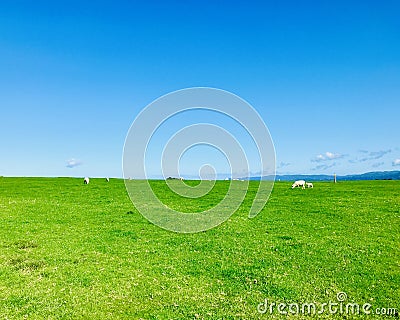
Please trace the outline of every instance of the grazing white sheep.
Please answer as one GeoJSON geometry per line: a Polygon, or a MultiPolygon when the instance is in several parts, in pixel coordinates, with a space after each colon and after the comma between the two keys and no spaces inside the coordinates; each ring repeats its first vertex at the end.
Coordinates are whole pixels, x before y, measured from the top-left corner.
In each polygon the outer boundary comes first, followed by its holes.
{"type": "Polygon", "coordinates": [[[85,177],[84,180],[84,184],[89,184],[90,180],[88,177],[85,177]]]}
{"type": "Polygon", "coordinates": [[[305,189],[305,184],[306,184],[305,180],[298,180],[294,182],[292,186],[292,189],[296,187],[300,187],[301,185],[302,189],[305,189]]]}
{"type": "Polygon", "coordinates": [[[111,181],[110,180],[107,176],[106,181],[107,182],[111,181]]]}
{"type": "Polygon", "coordinates": [[[307,188],[313,188],[313,183],[308,182],[307,184],[306,182],[307,188]]]}

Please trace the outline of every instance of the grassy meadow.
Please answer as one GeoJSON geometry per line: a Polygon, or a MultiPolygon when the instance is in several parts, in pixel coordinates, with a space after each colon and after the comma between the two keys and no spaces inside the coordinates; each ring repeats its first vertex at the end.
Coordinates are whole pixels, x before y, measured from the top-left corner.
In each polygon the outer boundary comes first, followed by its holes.
{"type": "MultiPolygon", "coordinates": [[[[0,319],[252,319],[283,318],[276,310],[271,314],[260,314],[256,307],[266,300],[277,303],[320,303],[337,302],[337,292],[346,292],[348,302],[371,303],[372,314],[378,308],[400,308],[400,181],[372,181],[331,183],[315,181],[313,189],[290,189],[291,182],[277,182],[264,210],[254,219],[247,219],[247,213],[258,182],[250,182],[250,188],[242,205],[230,219],[216,228],[196,234],[181,234],[166,231],[150,223],[139,214],[131,203],[122,180],[91,179],[89,185],[83,185],[83,179],[65,178],[0,178],[0,319]]],[[[226,192],[229,182],[217,182],[211,195],[195,200],[188,201],[167,191],[164,181],[152,181],[153,190],[160,190],[164,204],[185,211],[210,208],[226,192]]],[[[326,318],[345,318],[341,315],[322,314],[326,318]]],[[[374,314],[367,318],[383,318],[374,314]]],[[[298,314],[297,318],[309,318],[298,314]]]]}

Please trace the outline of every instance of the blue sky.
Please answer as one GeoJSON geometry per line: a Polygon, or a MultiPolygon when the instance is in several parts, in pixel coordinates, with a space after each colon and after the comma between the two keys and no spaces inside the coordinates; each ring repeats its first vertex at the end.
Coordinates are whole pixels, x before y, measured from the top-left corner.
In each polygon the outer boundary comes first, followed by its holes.
{"type": "MultiPolygon", "coordinates": [[[[247,100],[259,113],[269,128],[276,150],[278,173],[357,173],[376,170],[400,170],[399,122],[400,116],[400,4],[396,1],[349,1],[293,2],[289,1],[253,2],[163,2],[141,3],[133,1],[1,1],[0,6],[0,176],[122,176],[122,151],[127,131],[140,110],[160,96],[172,91],[193,86],[210,86],[230,91],[247,100]]],[[[196,169],[188,165],[181,170],[188,174],[197,173],[196,169]]],[[[218,154],[215,161],[222,163],[218,154]]]]}

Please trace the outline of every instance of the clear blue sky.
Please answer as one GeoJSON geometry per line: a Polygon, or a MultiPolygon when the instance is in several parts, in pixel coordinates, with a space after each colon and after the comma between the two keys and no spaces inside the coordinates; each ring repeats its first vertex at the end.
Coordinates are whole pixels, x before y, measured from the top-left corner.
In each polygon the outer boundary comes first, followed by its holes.
{"type": "MultiPolygon", "coordinates": [[[[399,122],[400,118],[400,5],[398,1],[273,1],[261,3],[221,1],[215,2],[155,2],[151,3],[130,1],[17,1],[0,2],[0,176],[122,176],[121,162],[124,140],[130,125],[141,109],[158,97],[171,91],[194,86],[208,86],[228,90],[247,100],[260,114],[268,126],[275,144],[278,173],[355,173],[376,170],[400,170],[399,122]]],[[[189,167],[181,169],[190,175],[193,168],[189,167]]]]}

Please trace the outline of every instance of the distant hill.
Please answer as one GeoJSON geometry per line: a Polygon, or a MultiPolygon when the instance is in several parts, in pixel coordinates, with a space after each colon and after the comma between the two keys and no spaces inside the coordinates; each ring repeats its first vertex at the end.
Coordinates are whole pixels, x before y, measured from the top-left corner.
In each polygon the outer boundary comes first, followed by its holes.
{"type": "Polygon", "coordinates": [[[362,174],[354,175],[350,175],[342,176],[337,179],[342,180],[400,180],[400,171],[382,171],[378,172],[370,172],[362,174]]]}
{"type": "MultiPolygon", "coordinates": [[[[400,171],[380,171],[378,172],[371,172],[360,174],[356,174],[340,176],[337,176],[337,181],[345,181],[368,180],[400,180],[400,171]]],[[[302,179],[308,181],[333,181],[333,175],[302,175],[276,175],[275,180],[278,181],[289,181],[300,180],[302,179]]],[[[250,177],[249,180],[270,180],[273,178],[270,176],[264,176],[260,177],[250,177]]]]}

